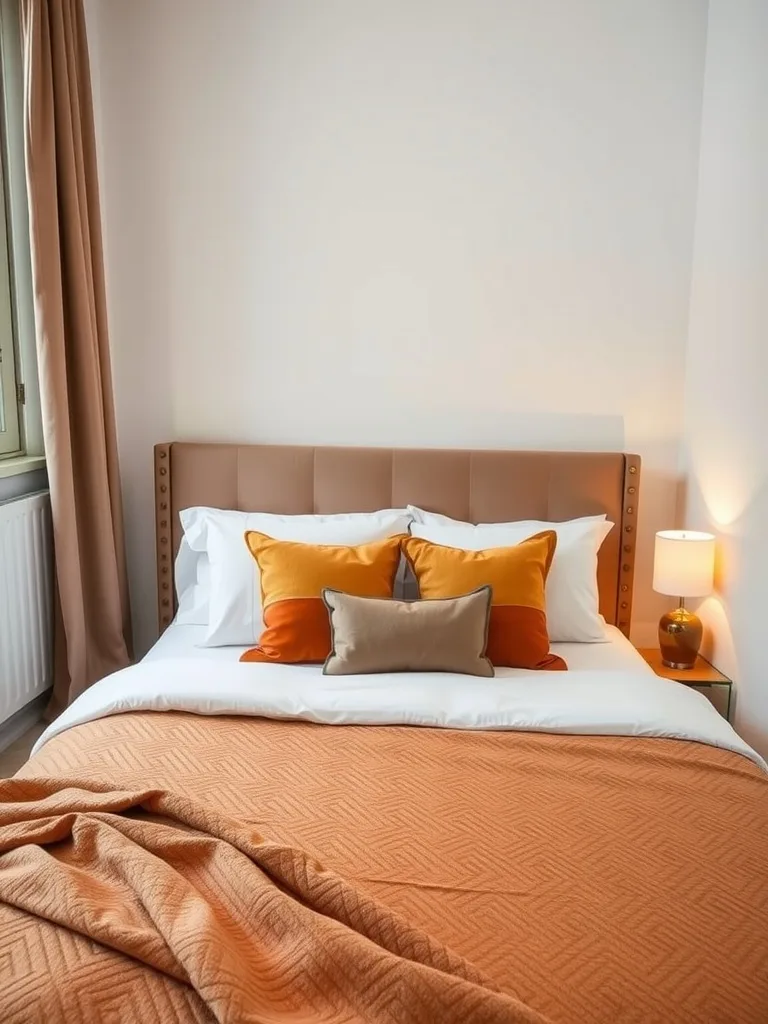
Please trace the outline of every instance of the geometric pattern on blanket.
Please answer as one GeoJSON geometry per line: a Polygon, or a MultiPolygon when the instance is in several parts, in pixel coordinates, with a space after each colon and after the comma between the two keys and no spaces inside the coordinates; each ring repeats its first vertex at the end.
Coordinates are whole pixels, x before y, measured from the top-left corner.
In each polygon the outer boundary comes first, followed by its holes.
{"type": "MultiPolygon", "coordinates": [[[[217,1021],[313,1019],[395,1024],[436,1020],[450,1024],[487,1020],[488,1024],[546,1024],[545,1019],[502,992],[470,964],[294,848],[265,840],[256,830],[178,794],[152,790],[134,792],[85,789],[85,779],[12,780],[0,783],[0,898],[5,903],[147,965],[159,974],[188,984],[217,1021]]],[[[19,1009],[12,979],[6,974],[10,995],[4,1019],[19,1009]]]]}
{"type": "MultiPolygon", "coordinates": [[[[321,726],[305,723],[137,711],[78,726],[51,740],[19,774],[25,778],[83,775],[94,785],[171,789],[249,824],[270,840],[299,848],[473,964],[507,993],[557,1024],[615,1021],[764,1024],[768,993],[768,780],[758,767],[736,753],[678,740],[397,727],[321,726]]],[[[13,908],[0,907],[0,954],[16,983],[3,989],[0,1019],[99,1021],[95,1006],[114,1008],[116,1021],[210,1019],[181,983],[13,908]],[[25,1002],[47,1007],[46,1016],[24,1013],[25,1002]]]]}

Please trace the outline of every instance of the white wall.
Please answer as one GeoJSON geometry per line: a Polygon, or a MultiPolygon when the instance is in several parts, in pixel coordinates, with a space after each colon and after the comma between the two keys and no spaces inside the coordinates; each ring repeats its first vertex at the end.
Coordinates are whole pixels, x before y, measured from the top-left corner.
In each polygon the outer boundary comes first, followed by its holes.
{"type": "Polygon", "coordinates": [[[762,0],[711,0],[705,78],[698,207],[692,288],[685,411],[684,470],[689,474],[686,525],[716,530],[720,538],[719,598],[708,600],[700,611],[710,628],[709,647],[718,665],[734,676],[739,687],[735,722],[740,732],[764,754],[768,754],[768,658],[766,654],[766,625],[768,610],[768,237],[768,5],[762,0]]]}
{"type": "Polygon", "coordinates": [[[706,0],[218,0],[89,0],[89,24],[98,102],[112,343],[135,619],[141,649],[155,630],[150,444],[169,439],[637,450],[645,460],[635,619],[651,629],[665,604],[650,593],[649,558],[653,533],[674,521],[706,24],[706,0]]]}

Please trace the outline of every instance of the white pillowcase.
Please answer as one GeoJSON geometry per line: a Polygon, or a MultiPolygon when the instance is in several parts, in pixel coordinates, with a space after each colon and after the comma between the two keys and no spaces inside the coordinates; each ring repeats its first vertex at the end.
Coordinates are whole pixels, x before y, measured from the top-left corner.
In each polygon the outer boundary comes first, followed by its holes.
{"type": "MultiPolygon", "coordinates": [[[[206,647],[252,645],[257,642],[264,627],[261,605],[260,577],[257,565],[246,545],[244,535],[247,530],[254,530],[278,539],[319,544],[358,545],[382,540],[408,531],[411,519],[406,509],[393,509],[367,513],[285,516],[266,513],[252,513],[204,508],[194,508],[181,511],[181,519],[191,550],[205,551],[209,578],[208,631],[202,645],[206,647]]],[[[200,559],[197,568],[197,590],[188,599],[188,605],[200,607],[200,592],[204,583],[205,563],[200,559]]]]}
{"type": "Polygon", "coordinates": [[[210,571],[207,552],[202,553],[194,552],[184,536],[182,538],[175,564],[174,574],[178,601],[175,622],[178,624],[203,625],[207,624],[209,611],[209,585],[210,571]]]}
{"type": "Polygon", "coordinates": [[[210,566],[207,551],[207,528],[209,515],[220,513],[219,509],[208,507],[193,507],[180,512],[180,520],[184,531],[175,563],[174,572],[177,596],[176,624],[191,625],[207,625],[209,620],[210,566]]]}
{"type": "Polygon", "coordinates": [[[438,544],[470,551],[514,545],[541,531],[554,530],[557,535],[557,546],[546,584],[547,625],[551,642],[603,642],[607,640],[604,617],[599,613],[599,596],[597,582],[597,552],[613,526],[604,515],[583,518],[562,522],[526,521],[498,524],[468,524],[408,505],[414,521],[411,526],[411,534],[438,544]]]}

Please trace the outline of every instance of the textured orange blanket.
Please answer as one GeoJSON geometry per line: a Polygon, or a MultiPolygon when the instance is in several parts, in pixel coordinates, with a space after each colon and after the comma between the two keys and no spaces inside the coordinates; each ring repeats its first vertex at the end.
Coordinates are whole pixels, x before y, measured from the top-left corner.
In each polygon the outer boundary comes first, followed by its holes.
{"type": "MultiPolygon", "coordinates": [[[[768,776],[741,755],[691,742],[637,737],[598,737],[397,727],[333,726],[259,719],[142,712],[116,715],[73,728],[50,741],[21,771],[16,780],[78,779],[85,788],[175,791],[248,825],[272,843],[301,850],[414,926],[470,961],[505,993],[558,1024],[766,1024],[768,1013],[768,776]]],[[[47,920],[0,902],[0,1023],[78,1024],[211,1021],[211,1012],[188,984],[47,920]]],[[[6,790],[6,799],[18,800],[21,790],[6,790]]],[[[299,955],[286,965],[302,970],[299,955]]]]}
{"type": "MultiPolygon", "coordinates": [[[[74,781],[38,780],[0,782],[0,898],[5,904],[88,938],[193,989],[199,999],[198,1014],[224,1022],[262,1021],[395,1022],[524,1022],[543,1024],[544,1018],[502,992],[469,963],[291,846],[264,840],[255,829],[179,795],[159,790],[104,792],[74,781]]],[[[18,1017],[14,1014],[14,978],[6,974],[3,996],[4,1021],[29,1020],[22,981],[18,1017]]],[[[54,1004],[36,1008],[46,1022],[96,1019],[80,1008],[79,1015],[54,1004]]],[[[156,1008],[152,1020],[174,1019],[156,1008]]]]}

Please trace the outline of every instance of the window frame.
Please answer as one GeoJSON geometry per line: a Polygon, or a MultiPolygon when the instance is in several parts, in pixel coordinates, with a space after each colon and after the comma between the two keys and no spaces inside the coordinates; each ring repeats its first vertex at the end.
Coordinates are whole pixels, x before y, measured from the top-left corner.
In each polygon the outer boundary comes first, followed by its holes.
{"type": "Polygon", "coordinates": [[[0,122],[0,145],[2,152],[0,159],[0,458],[6,458],[24,453],[21,407],[23,392],[19,387],[19,375],[17,369],[18,357],[16,319],[13,298],[14,289],[12,276],[13,258],[8,230],[7,201],[6,142],[5,117],[0,122]]]}
{"type": "Polygon", "coordinates": [[[3,371],[6,400],[6,416],[14,415],[19,428],[15,451],[6,450],[10,443],[0,444],[0,476],[7,475],[9,464],[44,460],[44,440],[37,354],[30,240],[29,208],[27,195],[23,127],[24,93],[20,7],[18,0],[0,0],[0,178],[0,306],[7,300],[10,304],[10,319],[4,321],[12,325],[12,341],[6,343],[12,350],[13,371],[3,371]]]}

